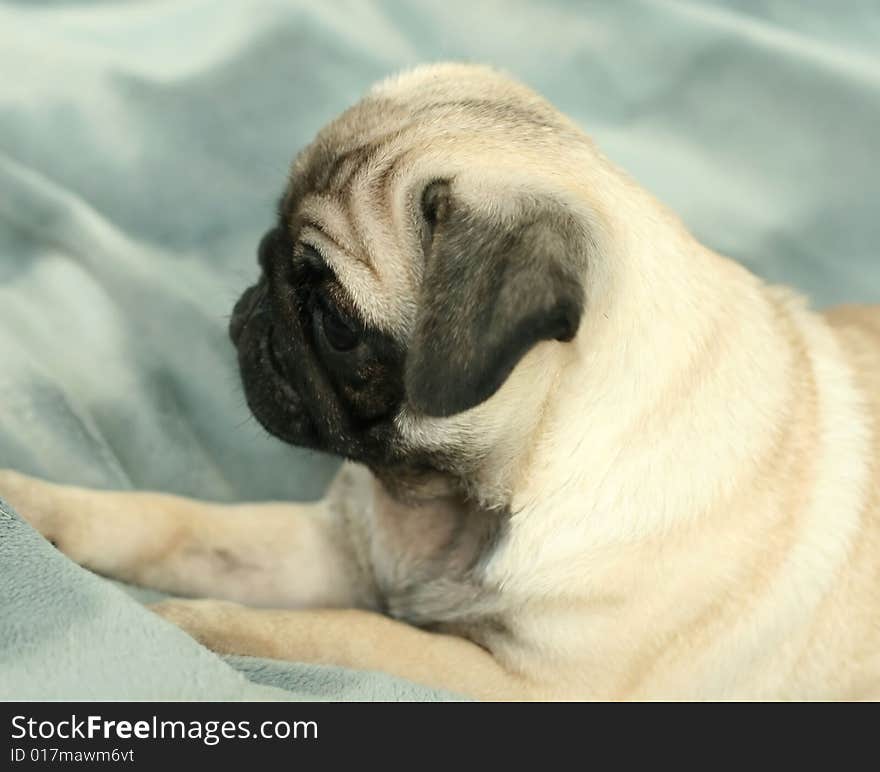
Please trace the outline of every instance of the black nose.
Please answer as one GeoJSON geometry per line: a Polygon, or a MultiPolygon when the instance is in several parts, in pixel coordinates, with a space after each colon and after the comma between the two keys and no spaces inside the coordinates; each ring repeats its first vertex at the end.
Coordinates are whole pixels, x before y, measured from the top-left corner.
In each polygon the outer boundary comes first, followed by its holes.
{"type": "Polygon", "coordinates": [[[264,308],[266,296],[265,282],[261,281],[245,291],[235,305],[232,314],[229,325],[229,334],[233,343],[237,345],[247,323],[254,314],[261,312],[264,308]]]}
{"type": "Polygon", "coordinates": [[[282,242],[284,238],[284,231],[279,227],[275,227],[266,232],[262,238],[258,247],[258,262],[263,271],[269,273],[273,263],[273,259],[279,254],[282,248],[282,242]]]}

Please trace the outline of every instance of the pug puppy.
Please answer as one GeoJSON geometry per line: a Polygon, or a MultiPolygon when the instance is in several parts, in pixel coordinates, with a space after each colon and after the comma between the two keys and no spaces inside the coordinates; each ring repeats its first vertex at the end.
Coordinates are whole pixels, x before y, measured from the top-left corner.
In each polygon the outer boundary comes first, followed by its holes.
{"type": "Polygon", "coordinates": [[[321,503],[216,505],[151,493],[96,492],[42,483],[7,471],[0,479],[0,493],[72,559],[99,573],[182,596],[210,596],[216,600],[168,600],[152,608],[216,651],[379,670],[462,694],[491,699],[856,699],[880,697],[880,308],[845,308],[819,315],[791,290],[768,286],[742,267],[698,244],[676,217],[605,159],[575,124],[530,90],[487,68],[451,64],[423,67],[382,83],[330,125],[296,158],[274,227],[259,244],[260,279],[238,301],[230,327],[249,405],[265,429],[287,442],[336,453],[348,460],[321,503]]]}

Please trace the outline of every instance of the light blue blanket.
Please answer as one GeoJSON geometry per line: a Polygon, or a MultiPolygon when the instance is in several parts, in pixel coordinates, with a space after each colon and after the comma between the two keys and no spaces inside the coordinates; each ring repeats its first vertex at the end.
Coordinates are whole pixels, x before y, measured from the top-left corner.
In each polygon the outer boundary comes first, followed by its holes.
{"type": "MultiPolygon", "coordinates": [[[[60,481],[100,487],[157,489],[216,500],[317,498],[334,470],[334,461],[270,440],[248,416],[224,327],[236,294],[256,276],[255,244],[268,226],[293,153],[377,78],[418,62],[452,58],[495,63],[535,86],[592,133],[606,153],[675,209],[703,240],[772,279],[798,285],[822,304],[846,300],[880,301],[880,143],[880,19],[876,3],[794,3],[596,2],[261,2],[169,0],[162,2],[22,2],[0,4],[0,464],[60,481]]],[[[145,611],[130,592],[74,566],[4,508],[0,512],[0,698],[432,699],[441,695],[384,676],[244,659],[220,659],[145,611]]]]}

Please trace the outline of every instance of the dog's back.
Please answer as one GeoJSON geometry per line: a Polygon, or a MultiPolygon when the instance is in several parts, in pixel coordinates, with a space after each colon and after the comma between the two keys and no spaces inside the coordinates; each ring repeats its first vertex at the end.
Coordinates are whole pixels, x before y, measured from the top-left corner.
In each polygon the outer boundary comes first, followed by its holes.
{"type": "MultiPolygon", "coordinates": [[[[837,646],[849,651],[848,679],[839,681],[842,699],[880,699],[880,306],[842,306],[826,311],[825,316],[838,336],[856,375],[858,386],[867,403],[871,441],[869,484],[860,523],[860,532],[853,541],[851,557],[829,596],[815,626],[812,645],[807,649],[817,654],[833,640],[837,646]]],[[[800,677],[809,678],[811,669],[807,666],[800,677]]]]}

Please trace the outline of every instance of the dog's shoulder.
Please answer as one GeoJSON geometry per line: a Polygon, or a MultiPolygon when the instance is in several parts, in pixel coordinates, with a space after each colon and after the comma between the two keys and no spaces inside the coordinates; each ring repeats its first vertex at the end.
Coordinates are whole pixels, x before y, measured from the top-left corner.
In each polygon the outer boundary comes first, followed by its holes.
{"type": "Polygon", "coordinates": [[[880,357],[880,305],[862,305],[851,304],[833,307],[825,311],[824,316],[834,329],[855,332],[856,336],[865,338],[863,342],[870,352],[872,343],[874,356],[880,357]]]}
{"type": "Polygon", "coordinates": [[[823,616],[830,636],[840,629],[840,619],[845,619],[853,630],[859,629],[860,639],[852,644],[853,680],[845,696],[856,699],[876,699],[878,695],[865,693],[880,684],[880,630],[870,621],[880,615],[880,305],[844,305],[827,310],[824,315],[835,333],[852,368],[868,413],[867,417],[871,438],[871,457],[866,460],[871,470],[868,475],[869,485],[859,533],[842,582],[846,586],[844,610],[823,616]],[[861,629],[855,622],[860,619],[868,621],[861,629]]]}
{"type": "Polygon", "coordinates": [[[856,378],[866,398],[880,434],[880,305],[843,305],[826,310],[824,316],[834,331],[849,361],[855,372],[856,378]]]}

